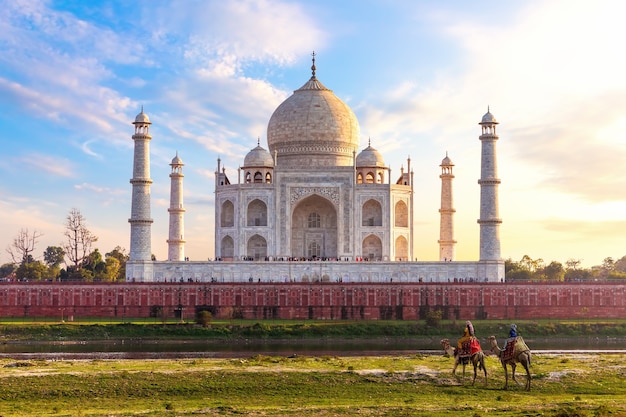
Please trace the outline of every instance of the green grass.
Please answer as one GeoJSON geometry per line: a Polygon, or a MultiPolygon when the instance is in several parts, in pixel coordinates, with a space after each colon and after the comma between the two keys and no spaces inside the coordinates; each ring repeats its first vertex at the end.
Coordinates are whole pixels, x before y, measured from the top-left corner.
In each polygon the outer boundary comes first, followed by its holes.
{"type": "MultiPolygon", "coordinates": [[[[400,338],[424,336],[448,337],[461,334],[466,321],[455,321],[443,320],[436,326],[429,326],[422,322],[400,321],[321,321],[283,320],[255,321],[251,320],[213,321],[208,329],[190,322],[182,323],[177,322],[157,323],[153,321],[130,320],[126,321],[85,321],[68,323],[37,321],[30,322],[7,320],[0,321],[0,340],[103,340],[129,338],[140,339],[214,339],[218,340],[231,339],[260,339],[379,338],[400,338]]],[[[574,321],[570,320],[526,320],[517,322],[518,328],[525,337],[626,336],[626,320],[603,320],[574,321]]],[[[498,320],[474,320],[473,324],[478,334],[483,336],[494,335],[504,337],[508,332],[510,322],[498,320]]]]}
{"type": "Polygon", "coordinates": [[[488,357],[489,384],[485,388],[481,377],[474,386],[451,375],[452,359],[441,356],[410,355],[373,357],[278,357],[254,356],[246,359],[35,361],[0,360],[0,416],[89,416],[93,417],[218,415],[223,416],[357,416],[451,416],[626,416],[625,355],[556,356],[538,355],[534,356],[532,389],[529,393],[514,384],[508,391],[501,390],[504,380],[501,366],[494,357],[488,357]]]}

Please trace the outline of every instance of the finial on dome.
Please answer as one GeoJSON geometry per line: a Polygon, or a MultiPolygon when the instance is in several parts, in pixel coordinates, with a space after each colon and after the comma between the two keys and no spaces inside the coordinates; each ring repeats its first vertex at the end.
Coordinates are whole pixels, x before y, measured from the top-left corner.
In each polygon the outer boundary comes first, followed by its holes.
{"type": "Polygon", "coordinates": [[[141,109],[141,113],[145,112],[144,111],[144,107],[142,104],[141,109]]]}
{"type": "Polygon", "coordinates": [[[312,53],[312,68],[311,66],[312,74],[312,79],[316,79],[316,73],[315,58],[316,54],[314,50],[312,53]]]}
{"type": "Polygon", "coordinates": [[[260,137],[258,137],[257,140],[257,146],[260,146],[260,137]]]}
{"type": "Polygon", "coordinates": [[[368,137],[368,147],[371,146],[371,137],[368,137]]]}

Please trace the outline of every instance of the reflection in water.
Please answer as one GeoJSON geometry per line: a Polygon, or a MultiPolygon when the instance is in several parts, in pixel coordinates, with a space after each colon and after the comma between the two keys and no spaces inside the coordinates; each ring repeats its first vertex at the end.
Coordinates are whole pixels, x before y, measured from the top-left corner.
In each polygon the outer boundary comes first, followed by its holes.
{"type": "MultiPolygon", "coordinates": [[[[64,358],[69,359],[100,359],[165,358],[225,358],[248,357],[256,354],[286,356],[296,355],[305,356],[365,356],[415,354],[442,354],[440,338],[426,338],[363,340],[298,340],[276,341],[243,340],[231,341],[148,341],[126,340],[87,342],[13,342],[0,344],[0,358],[5,357],[32,359],[64,358]]],[[[526,341],[534,352],[582,352],[626,353],[626,338],[603,337],[583,338],[527,338],[526,341]]],[[[485,352],[489,349],[487,341],[481,341],[485,352]]]]}

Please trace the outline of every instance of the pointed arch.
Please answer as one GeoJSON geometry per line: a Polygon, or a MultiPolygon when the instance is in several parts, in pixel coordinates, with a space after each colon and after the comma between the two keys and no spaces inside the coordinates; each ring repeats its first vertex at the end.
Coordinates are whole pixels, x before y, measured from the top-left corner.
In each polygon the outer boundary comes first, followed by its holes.
{"type": "Polygon", "coordinates": [[[234,241],[231,236],[224,236],[226,237],[222,238],[221,245],[221,253],[220,257],[223,259],[232,259],[234,256],[234,241]]]}
{"type": "Polygon", "coordinates": [[[395,259],[398,261],[409,261],[408,254],[408,243],[407,239],[403,236],[399,236],[395,242],[395,259]]]}
{"type": "Polygon", "coordinates": [[[248,204],[247,211],[247,226],[267,226],[267,206],[262,200],[256,199],[248,204]]]}
{"type": "Polygon", "coordinates": [[[234,227],[234,221],[235,217],[234,212],[234,204],[229,200],[227,200],[222,203],[220,219],[220,227],[234,227]]]}
{"type": "Polygon", "coordinates": [[[267,243],[266,239],[259,235],[255,234],[248,240],[247,245],[247,256],[255,260],[259,260],[263,259],[267,257],[267,243]]]}
{"type": "Polygon", "coordinates": [[[403,201],[398,201],[395,206],[395,227],[408,227],[408,220],[409,218],[407,204],[403,201]]]}
{"type": "Polygon", "coordinates": [[[382,260],[382,243],[381,239],[377,236],[371,234],[364,239],[362,243],[362,256],[370,260],[375,260],[377,261],[382,260]]]}
{"type": "Polygon", "coordinates": [[[319,248],[319,257],[326,258],[336,258],[338,250],[337,210],[331,201],[317,194],[313,194],[299,201],[293,209],[291,216],[291,256],[309,258],[309,253],[318,253],[319,248]],[[313,242],[317,246],[311,246],[313,242]],[[315,252],[310,252],[313,248],[315,252]]]}
{"type": "Polygon", "coordinates": [[[362,226],[368,227],[369,226],[382,226],[382,206],[380,202],[374,199],[370,199],[363,204],[362,211],[362,226]]]}

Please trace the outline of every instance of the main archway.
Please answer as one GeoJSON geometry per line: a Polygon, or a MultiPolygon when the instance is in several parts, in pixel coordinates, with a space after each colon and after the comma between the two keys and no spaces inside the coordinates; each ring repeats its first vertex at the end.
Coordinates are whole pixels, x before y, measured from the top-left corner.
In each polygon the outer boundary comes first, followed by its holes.
{"type": "Polygon", "coordinates": [[[326,258],[336,258],[338,245],[337,218],[337,211],[330,201],[318,195],[312,195],[303,199],[294,207],[291,220],[291,257],[311,259],[326,258]]]}

